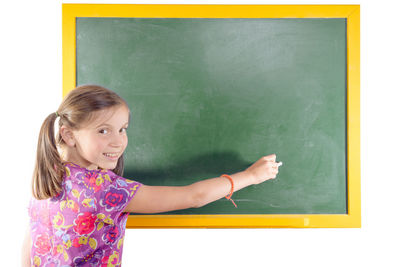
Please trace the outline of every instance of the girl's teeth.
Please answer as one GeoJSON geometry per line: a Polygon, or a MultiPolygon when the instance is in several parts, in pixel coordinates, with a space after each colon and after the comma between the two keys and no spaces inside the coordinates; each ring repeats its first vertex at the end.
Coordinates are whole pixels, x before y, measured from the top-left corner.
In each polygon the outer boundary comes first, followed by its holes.
{"type": "Polygon", "coordinates": [[[103,154],[109,157],[115,157],[119,154],[109,154],[105,153],[103,154]]]}

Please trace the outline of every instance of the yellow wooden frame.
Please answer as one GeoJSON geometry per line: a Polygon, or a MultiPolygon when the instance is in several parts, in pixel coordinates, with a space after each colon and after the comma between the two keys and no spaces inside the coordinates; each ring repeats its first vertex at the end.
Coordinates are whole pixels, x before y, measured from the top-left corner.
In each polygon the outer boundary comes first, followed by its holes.
{"type": "Polygon", "coordinates": [[[347,142],[348,190],[347,214],[325,214],[267,215],[263,214],[257,215],[130,215],[127,222],[127,228],[269,228],[276,227],[281,228],[328,227],[361,228],[360,145],[360,5],[354,5],[153,5],[131,4],[62,4],[63,68],[63,95],[65,95],[76,86],[76,49],[75,30],[77,17],[122,17],[167,18],[347,18],[347,94],[348,103],[347,124],[348,138],[347,142]]]}

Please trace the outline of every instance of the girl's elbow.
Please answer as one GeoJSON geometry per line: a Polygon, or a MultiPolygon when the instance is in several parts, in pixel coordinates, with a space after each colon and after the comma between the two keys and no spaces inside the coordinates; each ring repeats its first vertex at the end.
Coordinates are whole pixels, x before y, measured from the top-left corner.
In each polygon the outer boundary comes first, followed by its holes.
{"type": "Polygon", "coordinates": [[[202,198],[199,196],[195,198],[194,198],[192,206],[192,208],[199,208],[204,206],[205,204],[203,200],[202,202],[202,198]]]}
{"type": "Polygon", "coordinates": [[[202,191],[195,188],[193,188],[193,190],[191,200],[191,207],[194,208],[198,208],[202,207],[206,204],[205,199],[206,199],[205,192],[202,191]]]}

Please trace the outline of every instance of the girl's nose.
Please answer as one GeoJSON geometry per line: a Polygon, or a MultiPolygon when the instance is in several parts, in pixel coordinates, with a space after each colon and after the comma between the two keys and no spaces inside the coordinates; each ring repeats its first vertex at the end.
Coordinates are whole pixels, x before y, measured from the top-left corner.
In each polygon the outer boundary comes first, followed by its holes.
{"type": "Polygon", "coordinates": [[[124,136],[116,135],[112,140],[110,144],[111,146],[118,147],[122,146],[124,143],[124,138],[125,138],[124,136]]]}

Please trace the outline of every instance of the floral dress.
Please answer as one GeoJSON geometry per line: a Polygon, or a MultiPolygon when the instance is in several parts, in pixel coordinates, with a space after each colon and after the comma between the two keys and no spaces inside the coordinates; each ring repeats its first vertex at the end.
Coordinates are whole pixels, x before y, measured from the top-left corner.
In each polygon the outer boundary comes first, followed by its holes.
{"type": "Polygon", "coordinates": [[[126,222],[129,214],[123,211],[142,184],[119,176],[108,170],[89,170],[71,163],[65,163],[65,173],[62,185],[64,190],[55,197],[44,200],[31,199],[29,209],[32,244],[31,253],[31,266],[120,266],[126,222]]]}

